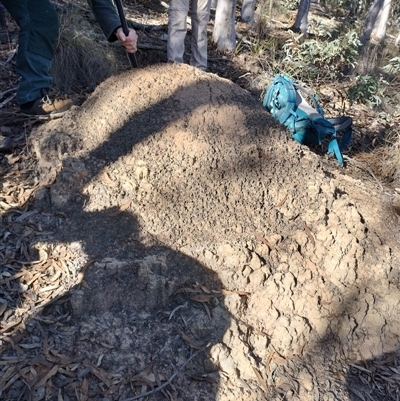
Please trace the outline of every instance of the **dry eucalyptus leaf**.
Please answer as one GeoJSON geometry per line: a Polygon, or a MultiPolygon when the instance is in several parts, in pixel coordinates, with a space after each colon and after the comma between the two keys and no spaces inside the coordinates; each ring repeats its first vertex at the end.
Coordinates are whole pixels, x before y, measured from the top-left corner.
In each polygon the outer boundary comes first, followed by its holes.
{"type": "Polygon", "coordinates": [[[268,389],[268,387],[265,381],[259,372],[255,367],[252,367],[257,379],[264,391],[267,391],[268,389]]]}
{"type": "Polygon", "coordinates": [[[0,304],[0,316],[2,316],[6,309],[8,304],[7,303],[7,302],[0,304]]]}
{"type": "Polygon", "coordinates": [[[198,294],[190,297],[191,300],[198,302],[210,302],[215,296],[216,295],[210,294],[198,294]]]}
{"type": "Polygon", "coordinates": [[[48,380],[58,372],[58,365],[54,365],[39,381],[35,384],[35,388],[38,388],[45,385],[48,380]]]}
{"type": "Polygon", "coordinates": [[[181,330],[177,328],[176,329],[183,339],[188,343],[191,348],[198,349],[202,348],[202,345],[197,342],[187,335],[181,330]]]}

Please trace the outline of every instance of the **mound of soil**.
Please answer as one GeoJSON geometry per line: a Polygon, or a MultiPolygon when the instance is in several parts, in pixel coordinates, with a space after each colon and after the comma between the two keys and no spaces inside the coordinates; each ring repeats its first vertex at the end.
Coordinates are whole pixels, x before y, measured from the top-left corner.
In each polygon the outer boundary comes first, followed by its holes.
{"type": "MultiPolygon", "coordinates": [[[[66,243],[78,262],[71,304],[74,312],[70,330],[58,347],[73,355],[90,354],[97,363],[97,374],[87,376],[92,399],[113,400],[133,399],[141,390],[150,392],[147,399],[202,400],[354,400],[363,390],[350,368],[360,367],[391,352],[395,361],[400,361],[398,346],[400,338],[399,229],[398,198],[381,190],[373,179],[352,177],[334,161],[294,142],[252,95],[229,81],[184,65],[163,64],[127,72],[104,81],[81,107],[74,108],[68,115],[35,129],[30,140],[38,158],[43,189],[37,193],[35,206],[64,215],[54,243],[66,243]],[[100,372],[114,372],[108,384],[100,372]]],[[[383,390],[390,394],[390,382],[383,390]]]]}

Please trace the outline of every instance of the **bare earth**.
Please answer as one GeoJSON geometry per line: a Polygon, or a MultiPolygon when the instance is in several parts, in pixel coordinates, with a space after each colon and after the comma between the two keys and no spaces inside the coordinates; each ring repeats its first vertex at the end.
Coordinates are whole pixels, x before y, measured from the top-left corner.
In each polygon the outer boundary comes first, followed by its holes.
{"type": "MultiPolygon", "coordinates": [[[[54,325],[37,357],[44,373],[31,390],[37,399],[80,400],[245,400],[378,400],[399,398],[400,358],[400,301],[399,198],[389,189],[381,188],[370,175],[357,176],[338,166],[337,162],[291,140],[256,98],[232,82],[184,65],[161,64],[122,73],[103,82],[82,106],[76,107],[63,118],[37,127],[30,136],[30,145],[39,162],[40,187],[35,193],[35,208],[41,211],[41,229],[53,233],[35,245],[39,256],[60,253],[61,267],[69,272],[68,290],[63,301],[56,302],[26,326],[32,335],[41,336],[38,321],[46,325],[46,312],[54,325]]],[[[26,379],[35,374],[25,371],[26,379]]]]}

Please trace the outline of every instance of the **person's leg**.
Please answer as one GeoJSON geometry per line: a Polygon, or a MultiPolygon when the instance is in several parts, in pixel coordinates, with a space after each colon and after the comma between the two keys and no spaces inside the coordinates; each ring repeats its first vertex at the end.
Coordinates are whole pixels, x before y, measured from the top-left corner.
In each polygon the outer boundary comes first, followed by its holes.
{"type": "Polygon", "coordinates": [[[189,9],[189,0],[171,0],[169,8],[168,31],[167,56],[169,62],[183,63],[183,57],[185,49],[185,39],[187,31],[187,17],[189,9]]]}
{"type": "Polygon", "coordinates": [[[307,34],[308,26],[308,15],[309,13],[311,0],[301,0],[298,9],[295,22],[293,26],[294,30],[297,30],[303,33],[303,34],[307,34]]]}
{"type": "Polygon", "coordinates": [[[48,89],[51,83],[52,79],[50,72],[51,63],[54,55],[54,48],[55,44],[58,39],[59,29],[58,16],[54,8],[48,0],[2,0],[3,4],[17,24],[20,28],[19,37],[18,52],[16,64],[16,70],[21,78],[17,93],[17,99],[21,105],[35,100],[42,97],[43,91],[48,89]]]}
{"type": "Polygon", "coordinates": [[[207,26],[209,21],[210,13],[211,0],[192,0],[191,14],[192,24],[191,53],[190,64],[195,67],[205,70],[207,69],[207,47],[208,43],[207,38],[207,26]]]}

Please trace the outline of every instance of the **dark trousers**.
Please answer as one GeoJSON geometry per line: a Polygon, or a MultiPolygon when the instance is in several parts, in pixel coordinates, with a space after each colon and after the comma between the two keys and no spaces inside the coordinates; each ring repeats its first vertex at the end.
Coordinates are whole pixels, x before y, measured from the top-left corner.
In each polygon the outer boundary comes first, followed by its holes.
{"type": "Polygon", "coordinates": [[[54,48],[59,36],[59,24],[57,12],[48,0],[0,0],[20,28],[19,35],[18,51],[16,65],[16,70],[21,78],[17,92],[17,98],[20,104],[23,104],[34,100],[42,96],[42,89],[49,89],[52,79],[50,72],[51,64],[54,54],[54,48]]]}

